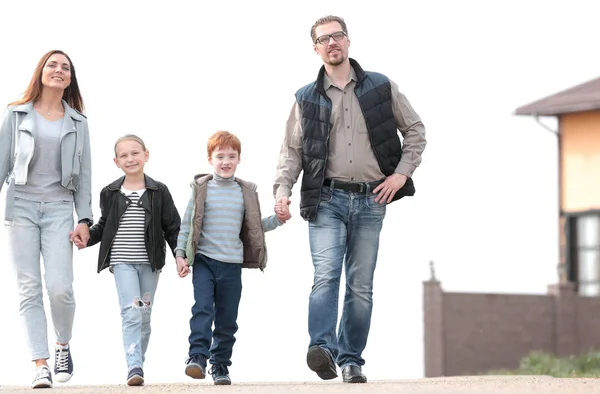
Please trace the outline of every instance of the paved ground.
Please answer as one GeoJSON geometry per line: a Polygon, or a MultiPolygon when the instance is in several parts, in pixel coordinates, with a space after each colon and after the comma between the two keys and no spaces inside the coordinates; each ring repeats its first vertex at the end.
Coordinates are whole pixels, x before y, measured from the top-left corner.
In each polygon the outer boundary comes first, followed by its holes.
{"type": "MultiPolygon", "coordinates": [[[[179,384],[149,385],[144,387],[108,386],[63,386],[57,385],[51,390],[42,391],[42,393],[57,394],[126,393],[142,392],[146,394],[170,393],[175,394],[192,392],[197,393],[214,393],[216,389],[222,394],[236,393],[279,394],[283,393],[306,394],[370,393],[435,394],[457,394],[461,393],[476,394],[495,394],[499,393],[508,394],[542,393],[547,394],[559,393],[564,394],[589,394],[600,393],[600,379],[557,379],[543,376],[525,377],[484,376],[486,377],[461,377],[390,381],[380,381],[351,385],[338,382],[315,382],[305,383],[301,382],[279,383],[241,383],[230,386],[215,387],[208,381],[197,384],[179,384]]],[[[31,390],[27,387],[12,387],[0,386],[0,393],[22,393],[31,390]]]]}

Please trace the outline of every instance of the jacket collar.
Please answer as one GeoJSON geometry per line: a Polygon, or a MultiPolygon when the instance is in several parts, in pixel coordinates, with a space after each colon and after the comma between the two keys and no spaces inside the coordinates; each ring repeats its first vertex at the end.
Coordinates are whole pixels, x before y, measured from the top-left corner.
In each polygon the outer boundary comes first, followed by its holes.
{"type": "Polygon", "coordinates": [[[202,173],[203,174],[198,174],[194,176],[194,181],[192,182],[192,186],[197,185],[201,185],[207,182],[213,178],[212,174],[208,174],[202,173]]]}
{"type": "MultiPolygon", "coordinates": [[[[194,180],[191,184],[192,187],[195,187],[197,185],[201,186],[202,185],[213,179],[213,175],[211,174],[199,174],[194,176],[194,180]]],[[[252,190],[256,190],[257,188],[255,184],[251,182],[247,182],[237,177],[235,177],[235,182],[242,187],[244,187],[248,188],[252,190]]]]}
{"type": "MultiPolygon", "coordinates": [[[[61,100],[65,110],[65,115],[67,115],[76,121],[83,121],[87,117],[69,106],[65,100],[61,100]]],[[[16,106],[13,111],[18,112],[29,114],[33,109],[33,102],[30,102],[22,104],[16,106]]]]}
{"type": "MultiPolygon", "coordinates": [[[[65,109],[65,115],[63,118],[61,134],[60,138],[62,142],[64,136],[72,132],[76,132],[78,123],[84,120],[85,116],[73,109],[63,100],[62,102],[65,109]]],[[[23,130],[32,133],[34,130],[36,124],[35,113],[33,106],[33,101],[16,106],[13,110],[14,112],[18,112],[22,114],[23,118],[18,127],[19,130],[23,130]]]]}
{"type": "MultiPolygon", "coordinates": [[[[120,191],[121,187],[122,186],[126,176],[122,176],[107,186],[108,189],[112,191],[120,191]]],[[[147,189],[154,190],[158,190],[158,186],[156,182],[150,177],[145,174],[144,173],[144,177],[146,188],[147,189]]]]}
{"type": "MultiPolygon", "coordinates": [[[[349,58],[350,64],[356,75],[357,80],[356,87],[359,87],[365,78],[367,74],[365,72],[356,60],[349,58]]],[[[315,89],[323,95],[326,95],[324,86],[325,70],[324,64],[319,71],[317,79],[315,82],[315,89]]]]}

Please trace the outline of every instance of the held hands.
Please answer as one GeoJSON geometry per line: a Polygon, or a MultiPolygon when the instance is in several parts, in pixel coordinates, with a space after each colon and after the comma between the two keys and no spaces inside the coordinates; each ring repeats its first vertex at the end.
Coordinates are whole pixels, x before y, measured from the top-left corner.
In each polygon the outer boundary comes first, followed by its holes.
{"type": "Polygon", "coordinates": [[[287,220],[291,219],[291,214],[289,211],[289,205],[291,202],[288,197],[282,195],[276,202],[274,209],[275,212],[279,221],[285,224],[287,220]]]}
{"type": "Polygon", "coordinates": [[[187,276],[190,272],[190,269],[186,258],[179,256],[180,257],[176,257],[177,270],[179,277],[183,278],[183,277],[187,276]]]}
{"type": "Polygon", "coordinates": [[[87,224],[82,223],[77,225],[74,231],[70,232],[70,240],[76,245],[78,249],[82,249],[86,247],[89,240],[90,236],[89,228],[87,224]]]}
{"type": "Polygon", "coordinates": [[[374,194],[378,194],[374,201],[380,203],[391,203],[395,193],[403,187],[407,180],[407,176],[402,174],[394,173],[386,178],[384,182],[377,186],[373,191],[374,194]]]}

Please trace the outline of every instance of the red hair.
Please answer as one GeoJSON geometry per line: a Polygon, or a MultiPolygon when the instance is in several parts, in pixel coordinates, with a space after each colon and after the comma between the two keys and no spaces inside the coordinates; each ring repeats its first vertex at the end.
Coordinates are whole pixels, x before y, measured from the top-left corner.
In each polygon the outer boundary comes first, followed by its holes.
{"type": "Polygon", "coordinates": [[[227,131],[216,131],[208,140],[207,148],[208,158],[212,155],[213,151],[219,148],[230,148],[237,151],[239,156],[241,153],[241,143],[237,136],[227,131]]]}

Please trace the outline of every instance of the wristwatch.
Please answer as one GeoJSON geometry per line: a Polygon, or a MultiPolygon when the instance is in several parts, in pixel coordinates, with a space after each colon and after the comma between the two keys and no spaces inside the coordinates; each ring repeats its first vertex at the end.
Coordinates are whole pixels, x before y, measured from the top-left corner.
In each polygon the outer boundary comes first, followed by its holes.
{"type": "Polygon", "coordinates": [[[93,223],[92,219],[86,218],[84,219],[79,220],[78,224],[85,224],[89,227],[91,227],[93,223]]]}

